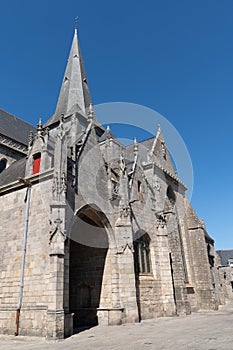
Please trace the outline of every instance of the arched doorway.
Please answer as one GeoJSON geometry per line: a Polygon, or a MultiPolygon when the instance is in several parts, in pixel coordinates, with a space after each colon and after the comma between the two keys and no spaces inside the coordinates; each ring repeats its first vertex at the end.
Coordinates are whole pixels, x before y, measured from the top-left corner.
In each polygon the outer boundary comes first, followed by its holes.
{"type": "Polygon", "coordinates": [[[108,222],[105,215],[94,206],[88,205],[79,210],[76,216],[72,227],[70,239],[70,252],[69,275],[69,311],[74,314],[74,333],[83,328],[87,328],[98,324],[97,310],[100,306],[102,291],[102,285],[105,268],[106,257],[108,252],[109,243],[107,229],[108,222]]]}

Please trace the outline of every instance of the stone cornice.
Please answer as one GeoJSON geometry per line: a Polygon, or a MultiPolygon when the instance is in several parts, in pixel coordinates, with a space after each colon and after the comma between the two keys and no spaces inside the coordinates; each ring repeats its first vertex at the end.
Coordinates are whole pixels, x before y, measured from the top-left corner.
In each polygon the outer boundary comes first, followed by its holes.
{"type": "Polygon", "coordinates": [[[53,174],[53,168],[42,173],[36,174],[25,178],[25,183],[21,182],[23,181],[18,180],[0,187],[0,196],[1,196],[9,192],[16,191],[23,188],[27,187],[27,186],[26,182],[31,184],[32,185],[36,184],[37,183],[42,182],[50,178],[52,178],[53,174]]]}
{"type": "Polygon", "coordinates": [[[112,142],[121,147],[122,147],[123,150],[126,150],[126,147],[120,143],[117,139],[113,138],[109,138],[105,140],[100,142],[99,143],[100,146],[105,145],[108,140],[112,142]]]}
{"type": "Polygon", "coordinates": [[[200,224],[200,225],[195,226],[193,227],[189,227],[188,230],[191,231],[199,230],[199,229],[203,231],[206,239],[210,241],[212,243],[214,243],[214,239],[210,237],[205,228],[206,227],[202,227],[204,226],[200,224]]]}
{"type": "Polygon", "coordinates": [[[200,225],[199,225],[192,227],[188,227],[188,230],[193,231],[191,230],[196,230],[200,229],[204,231],[204,228],[200,225]]]}
{"type": "Polygon", "coordinates": [[[27,146],[20,143],[8,137],[1,134],[0,135],[0,144],[4,146],[22,154],[27,154],[27,146]]]}

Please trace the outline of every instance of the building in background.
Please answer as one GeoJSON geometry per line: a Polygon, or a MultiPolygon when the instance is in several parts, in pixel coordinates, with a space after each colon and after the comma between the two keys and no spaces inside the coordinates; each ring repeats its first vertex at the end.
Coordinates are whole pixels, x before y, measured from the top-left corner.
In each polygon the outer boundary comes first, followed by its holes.
{"type": "Polygon", "coordinates": [[[233,250],[217,250],[216,264],[218,264],[218,269],[220,285],[222,290],[222,298],[226,300],[231,299],[233,298],[233,250]]]}
{"type": "Polygon", "coordinates": [[[0,332],[8,334],[37,335],[55,339],[70,335],[81,328],[99,324],[121,324],[161,316],[185,315],[199,309],[217,309],[220,301],[215,259],[214,241],[207,233],[204,222],[198,218],[186,196],[186,188],[176,174],[160,127],[155,137],[127,146],[122,145],[108,127],[105,131],[96,119],[92,104],[76,30],[74,36],[55,112],[43,126],[40,120],[36,130],[30,125],[2,111],[0,116],[1,156],[7,163],[0,175],[0,236],[0,332]],[[1,128],[3,122],[6,128],[1,128]]]}

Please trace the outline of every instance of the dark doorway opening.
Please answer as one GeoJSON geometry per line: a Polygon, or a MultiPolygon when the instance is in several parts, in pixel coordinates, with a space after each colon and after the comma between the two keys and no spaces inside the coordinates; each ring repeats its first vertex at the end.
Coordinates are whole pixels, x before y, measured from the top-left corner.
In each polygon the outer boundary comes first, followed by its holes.
{"type": "Polygon", "coordinates": [[[80,211],[74,224],[72,230],[70,242],[70,262],[69,291],[69,306],[70,312],[74,314],[73,320],[74,332],[78,332],[85,329],[98,325],[98,321],[97,312],[100,304],[102,284],[106,257],[108,250],[108,241],[107,234],[102,217],[102,213],[97,211],[89,206],[87,206],[81,211],[80,211]]]}

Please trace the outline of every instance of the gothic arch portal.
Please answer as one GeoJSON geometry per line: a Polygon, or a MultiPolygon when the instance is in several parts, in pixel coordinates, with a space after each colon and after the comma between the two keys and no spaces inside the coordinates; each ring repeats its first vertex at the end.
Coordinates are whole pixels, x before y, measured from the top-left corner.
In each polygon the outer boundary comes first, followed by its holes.
{"type": "Polygon", "coordinates": [[[84,327],[91,327],[99,324],[99,310],[110,309],[113,303],[111,290],[111,283],[112,259],[110,247],[114,246],[114,236],[109,222],[105,214],[95,205],[86,205],[78,210],[75,216],[70,235],[69,277],[69,311],[74,314],[74,331],[84,327]]]}

